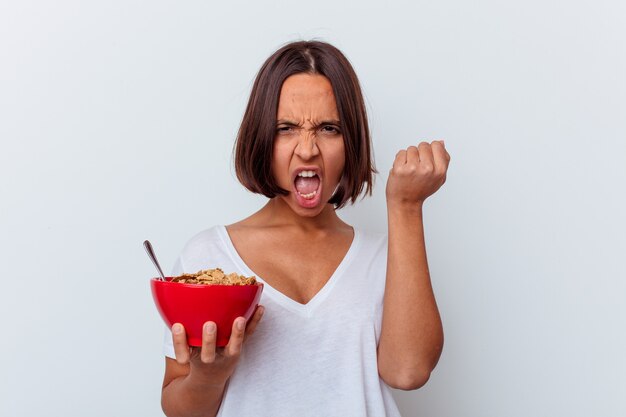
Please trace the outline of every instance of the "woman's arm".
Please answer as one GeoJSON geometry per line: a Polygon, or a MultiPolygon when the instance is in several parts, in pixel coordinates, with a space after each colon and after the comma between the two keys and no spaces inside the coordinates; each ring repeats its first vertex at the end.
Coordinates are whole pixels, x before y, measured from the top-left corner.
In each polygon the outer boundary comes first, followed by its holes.
{"type": "Polygon", "coordinates": [[[406,390],[417,389],[426,383],[440,356],[443,345],[443,330],[430,279],[425,246],[422,208],[425,199],[432,194],[444,183],[449,159],[442,142],[435,142],[431,145],[424,142],[417,147],[411,147],[398,153],[387,184],[388,228],[389,239],[387,272],[381,336],[378,349],[378,365],[381,378],[392,387],[406,390]]]}
{"type": "Polygon", "coordinates": [[[169,417],[190,417],[194,416],[203,417],[215,417],[219,409],[224,391],[225,387],[225,383],[211,383],[209,379],[190,371],[190,364],[182,365],[170,358],[166,358],[166,368],[161,402],[164,413],[169,417]]]}
{"type": "Polygon", "coordinates": [[[166,365],[161,402],[164,413],[169,417],[215,417],[219,410],[227,381],[233,373],[238,362],[245,338],[254,332],[264,312],[264,306],[258,306],[254,314],[247,324],[242,316],[234,321],[231,335],[228,344],[222,348],[216,348],[216,337],[217,329],[214,322],[204,323],[201,348],[195,348],[190,352],[183,326],[179,323],[172,325],[172,334],[176,360],[166,358],[166,365]]]}

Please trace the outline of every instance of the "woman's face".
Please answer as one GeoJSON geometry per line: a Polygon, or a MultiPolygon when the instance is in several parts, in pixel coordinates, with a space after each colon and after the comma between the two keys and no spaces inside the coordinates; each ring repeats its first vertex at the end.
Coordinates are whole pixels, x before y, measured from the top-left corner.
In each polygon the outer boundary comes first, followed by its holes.
{"type": "Polygon", "coordinates": [[[279,186],[289,191],[288,195],[276,197],[283,199],[293,211],[302,216],[312,217],[317,215],[323,210],[338,184],[344,169],[345,159],[344,143],[335,99],[330,81],[322,75],[301,73],[290,76],[285,80],[281,89],[277,114],[276,136],[274,142],[272,166],[272,173],[279,186]]]}

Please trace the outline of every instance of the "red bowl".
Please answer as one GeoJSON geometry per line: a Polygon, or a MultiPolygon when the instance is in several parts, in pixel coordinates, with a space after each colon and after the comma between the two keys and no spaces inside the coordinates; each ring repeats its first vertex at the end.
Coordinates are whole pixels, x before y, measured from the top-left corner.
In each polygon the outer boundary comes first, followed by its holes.
{"type": "Polygon", "coordinates": [[[202,346],[202,328],[205,322],[212,321],[217,324],[217,346],[225,346],[229,340],[234,320],[242,315],[248,321],[258,305],[263,289],[263,284],[259,283],[252,285],[212,285],[173,283],[169,282],[173,277],[166,277],[166,282],[153,277],[150,282],[153,298],[161,316],[170,329],[174,323],[181,323],[185,329],[189,346],[202,346]]]}

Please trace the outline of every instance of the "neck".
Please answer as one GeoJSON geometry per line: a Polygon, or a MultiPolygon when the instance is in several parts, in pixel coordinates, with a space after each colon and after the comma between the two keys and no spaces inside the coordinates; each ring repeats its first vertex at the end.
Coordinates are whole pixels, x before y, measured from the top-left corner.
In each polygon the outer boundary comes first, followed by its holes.
{"type": "Polygon", "coordinates": [[[305,231],[309,231],[335,229],[346,225],[339,217],[336,213],[334,206],[331,204],[326,204],[321,212],[317,215],[313,217],[309,217],[301,216],[296,213],[278,196],[269,200],[268,203],[254,216],[270,227],[290,227],[305,231]]]}

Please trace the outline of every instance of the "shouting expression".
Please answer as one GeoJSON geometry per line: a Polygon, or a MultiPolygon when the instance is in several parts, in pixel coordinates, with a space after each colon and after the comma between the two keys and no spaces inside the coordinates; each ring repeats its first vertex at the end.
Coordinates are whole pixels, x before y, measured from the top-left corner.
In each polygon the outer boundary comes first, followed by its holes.
{"type": "Polygon", "coordinates": [[[311,217],[318,215],[326,206],[340,181],[345,162],[345,154],[343,138],[335,98],[330,81],[322,75],[301,73],[290,76],[284,82],[281,89],[277,114],[276,131],[273,150],[272,173],[279,186],[289,191],[288,195],[276,197],[283,199],[293,211],[302,216],[311,217]]]}

